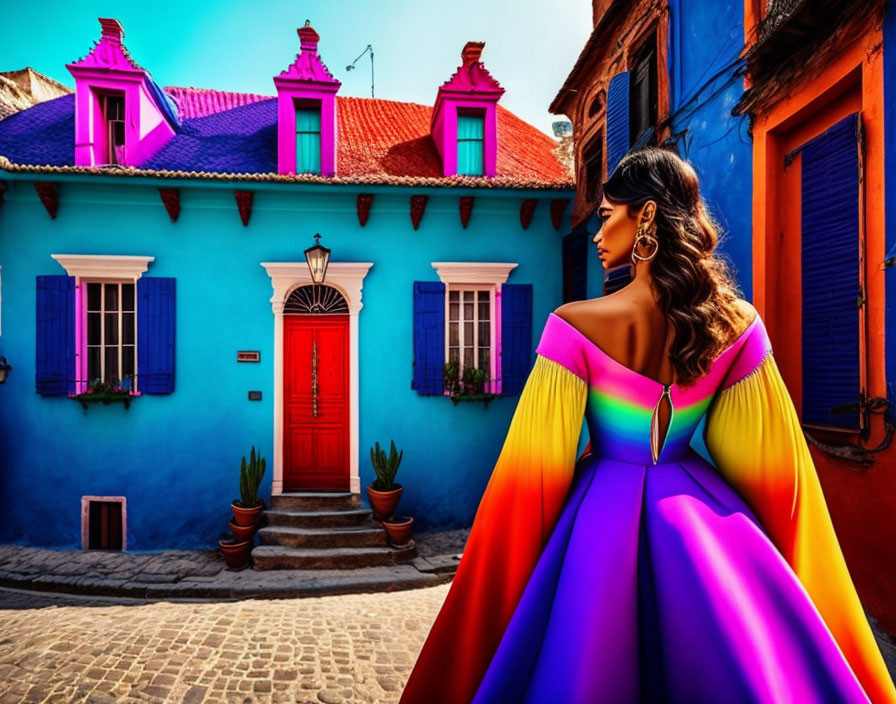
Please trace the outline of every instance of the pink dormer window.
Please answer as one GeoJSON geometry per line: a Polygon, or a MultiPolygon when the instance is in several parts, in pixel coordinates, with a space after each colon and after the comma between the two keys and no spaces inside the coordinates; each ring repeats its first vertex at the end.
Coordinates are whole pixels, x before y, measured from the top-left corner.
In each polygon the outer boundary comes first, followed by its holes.
{"type": "Polygon", "coordinates": [[[102,29],[101,38],[84,58],[66,65],[75,80],[75,164],[79,166],[114,164],[138,166],[157,152],[176,132],[180,124],[173,105],[151,78],[150,74],[133,60],[122,42],[124,31],[117,19],[99,18],[102,29]]]}
{"type": "Polygon", "coordinates": [[[497,171],[497,103],[504,91],[500,85],[489,73],[479,59],[485,42],[467,42],[462,53],[462,64],[451,78],[439,88],[431,122],[431,134],[442,161],[444,175],[495,176],[497,171]]]}
{"type": "Polygon", "coordinates": [[[319,56],[317,47],[320,37],[307,21],[305,25],[297,30],[300,40],[300,51],[294,63],[273,79],[278,92],[278,172],[282,174],[310,173],[331,176],[336,175],[336,94],[342,83],[331,75],[319,56]]]}

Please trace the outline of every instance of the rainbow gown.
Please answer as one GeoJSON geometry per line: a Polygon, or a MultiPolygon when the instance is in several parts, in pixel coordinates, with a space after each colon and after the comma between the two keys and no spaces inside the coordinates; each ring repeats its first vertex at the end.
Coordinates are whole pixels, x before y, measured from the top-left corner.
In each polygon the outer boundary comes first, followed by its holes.
{"type": "Polygon", "coordinates": [[[692,387],[669,386],[672,419],[655,463],[651,449],[652,414],[666,387],[614,360],[569,323],[551,313],[536,351],[536,361],[517,404],[502,450],[482,498],[458,570],[400,699],[400,704],[622,704],[644,702],[683,704],[773,704],[858,703],[896,704],[896,692],[849,575],[795,409],[778,370],[763,321],[758,314],[741,336],[715,359],[709,371],[692,387]],[[690,447],[690,438],[705,415],[705,442],[713,464],[690,447]],[[575,459],[584,415],[590,434],[590,451],[575,459]]]}

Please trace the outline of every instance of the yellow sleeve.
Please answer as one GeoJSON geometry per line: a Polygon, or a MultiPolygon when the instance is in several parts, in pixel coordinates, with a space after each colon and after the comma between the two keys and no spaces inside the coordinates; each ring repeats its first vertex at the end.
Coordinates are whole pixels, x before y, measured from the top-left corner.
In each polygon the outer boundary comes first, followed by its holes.
{"type": "Polygon", "coordinates": [[[705,436],[706,446],[720,473],[745,500],[762,523],[769,537],[798,576],[873,704],[896,704],[896,692],[852,581],[832,523],[815,467],[792,400],[770,349],[752,370],[718,392],[707,413],[705,436]]]}
{"type": "Polygon", "coordinates": [[[562,509],[573,478],[577,450],[587,396],[587,383],[583,378],[553,359],[539,354],[522,391],[501,450],[481,500],[456,575],[400,699],[400,704],[448,704],[472,700],[562,509]]]}

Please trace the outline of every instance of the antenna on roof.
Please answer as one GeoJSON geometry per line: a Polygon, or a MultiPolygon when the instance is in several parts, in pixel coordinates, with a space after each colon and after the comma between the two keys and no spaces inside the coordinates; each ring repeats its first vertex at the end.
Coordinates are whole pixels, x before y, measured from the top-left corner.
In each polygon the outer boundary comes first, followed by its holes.
{"type": "Polygon", "coordinates": [[[371,97],[374,98],[374,53],[371,45],[369,43],[366,48],[350,65],[346,66],[346,71],[350,71],[354,69],[357,62],[359,60],[363,57],[365,53],[370,52],[371,72],[371,97]]]}

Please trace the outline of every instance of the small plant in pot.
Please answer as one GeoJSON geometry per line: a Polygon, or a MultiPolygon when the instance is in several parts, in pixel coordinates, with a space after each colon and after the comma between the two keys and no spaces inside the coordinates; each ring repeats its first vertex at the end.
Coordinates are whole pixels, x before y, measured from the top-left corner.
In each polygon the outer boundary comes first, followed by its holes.
{"type": "Polygon", "coordinates": [[[388,542],[397,547],[405,546],[410,540],[411,532],[414,519],[411,517],[404,517],[395,516],[381,521],[388,537],[388,542]]]}
{"type": "Polygon", "coordinates": [[[376,519],[381,521],[394,515],[397,506],[403,489],[402,485],[395,483],[394,479],[404,451],[396,452],[396,447],[392,439],[390,453],[387,457],[384,450],[380,448],[379,443],[375,442],[375,447],[370,449],[371,459],[376,478],[367,489],[372,510],[376,519]]]}
{"type": "Polygon", "coordinates": [[[252,547],[251,540],[241,540],[222,532],[219,538],[219,550],[229,568],[236,569],[241,568],[247,564],[252,547]]]}
{"type": "Polygon", "coordinates": [[[245,456],[242,456],[240,474],[240,492],[241,498],[231,503],[235,523],[239,526],[256,526],[265,503],[257,497],[257,492],[265,471],[265,459],[256,456],[255,449],[253,444],[248,465],[245,456]]]}

